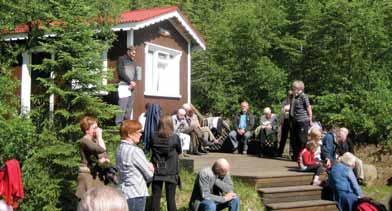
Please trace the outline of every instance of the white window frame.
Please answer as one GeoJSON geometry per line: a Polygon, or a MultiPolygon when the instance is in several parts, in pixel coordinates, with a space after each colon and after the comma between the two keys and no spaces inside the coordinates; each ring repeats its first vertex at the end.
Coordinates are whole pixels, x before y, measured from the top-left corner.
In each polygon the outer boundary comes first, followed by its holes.
{"type": "Polygon", "coordinates": [[[180,77],[180,70],[181,72],[180,66],[182,51],[147,42],[145,42],[145,83],[145,88],[144,95],[149,96],[166,97],[177,98],[181,98],[180,89],[181,82],[180,77]],[[157,90],[153,90],[153,84],[152,86],[153,81],[151,81],[153,76],[151,72],[152,71],[150,62],[151,58],[149,51],[153,51],[153,66],[157,66],[158,58],[158,54],[160,53],[169,55],[169,63],[168,65],[171,70],[171,77],[170,81],[165,81],[165,86],[170,86],[173,88],[171,92],[166,92],[157,90]]]}

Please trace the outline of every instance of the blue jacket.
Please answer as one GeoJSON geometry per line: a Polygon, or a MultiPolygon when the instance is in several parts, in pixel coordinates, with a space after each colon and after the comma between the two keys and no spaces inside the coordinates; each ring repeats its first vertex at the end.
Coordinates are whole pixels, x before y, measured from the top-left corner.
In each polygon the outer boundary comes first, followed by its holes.
{"type": "Polygon", "coordinates": [[[328,159],[332,161],[335,161],[336,157],[335,153],[336,149],[336,144],[334,135],[332,132],[328,132],[324,137],[322,140],[322,158],[323,160],[328,159]]]}
{"type": "Polygon", "coordinates": [[[352,193],[359,197],[361,196],[361,190],[353,171],[351,168],[341,163],[337,162],[333,165],[333,166],[330,172],[329,178],[329,182],[332,187],[337,193],[341,192],[352,193]]]}

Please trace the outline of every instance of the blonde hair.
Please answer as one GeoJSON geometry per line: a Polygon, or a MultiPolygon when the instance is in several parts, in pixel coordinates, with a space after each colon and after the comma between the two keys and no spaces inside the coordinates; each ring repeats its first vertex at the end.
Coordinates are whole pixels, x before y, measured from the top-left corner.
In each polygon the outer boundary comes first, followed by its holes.
{"type": "Polygon", "coordinates": [[[303,82],[299,80],[295,80],[292,85],[292,88],[298,88],[298,89],[303,91],[305,87],[303,82]]]}
{"type": "Polygon", "coordinates": [[[314,152],[317,148],[319,145],[319,144],[314,141],[308,141],[306,144],[306,148],[310,151],[314,152]]]}
{"type": "Polygon", "coordinates": [[[104,186],[96,188],[90,190],[84,194],[80,202],[77,210],[80,211],[128,211],[128,207],[127,202],[125,198],[119,191],[114,188],[107,186],[104,186]]]}
{"type": "Polygon", "coordinates": [[[321,129],[320,129],[316,127],[312,127],[309,134],[310,140],[317,141],[319,141],[321,139],[322,133],[321,129]]]}

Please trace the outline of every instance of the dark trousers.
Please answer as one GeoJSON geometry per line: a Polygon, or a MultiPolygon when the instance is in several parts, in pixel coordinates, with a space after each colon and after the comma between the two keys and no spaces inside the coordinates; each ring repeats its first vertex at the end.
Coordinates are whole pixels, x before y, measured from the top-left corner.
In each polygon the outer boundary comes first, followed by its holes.
{"type": "Polygon", "coordinates": [[[321,164],[317,164],[313,165],[307,166],[306,170],[303,171],[311,172],[315,172],[316,177],[317,176],[320,176],[324,171],[323,166],[321,164]]]}
{"type": "Polygon", "coordinates": [[[308,130],[310,125],[310,122],[308,121],[299,122],[295,120],[293,120],[293,126],[291,135],[293,136],[292,151],[293,149],[293,159],[297,159],[300,151],[302,149],[306,146],[308,134],[308,130]]]}
{"type": "Polygon", "coordinates": [[[281,133],[279,147],[277,151],[277,154],[281,155],[283,154],[286,143],[290,129],[290,123],[288,118],[286,119],[284,119],[284,120],[281,127],[281,133]]]}
{"type": "Polygon", "coordinates": [[[161,194],[163,186],[163,183],[165,183],[166,198],[167,204],[167,210],[170,211],[176,211],[176,205],[175,196],[176,188],[177,184],[168,182],[158,181],[153,181],[152,186],[152,210],[155,211],[159,211],[160,209],[160,202],[161,194]]]}

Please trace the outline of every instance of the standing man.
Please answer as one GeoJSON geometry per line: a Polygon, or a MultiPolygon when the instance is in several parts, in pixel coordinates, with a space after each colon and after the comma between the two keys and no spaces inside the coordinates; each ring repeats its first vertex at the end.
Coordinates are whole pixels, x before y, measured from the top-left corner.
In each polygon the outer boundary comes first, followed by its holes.
{"type": "Polygon", "coordinates": [[[286,143],[286,141],[288,137],[290,129],[290,122],[289,117],[290,107],[293,96],[293,94],[291,90],[290,90],[287,95],[286,99],[284,100],[282,104],[281,115],[281,123],[280,140],[279,147],[276,154],[277,157],[282,157],[286,143]]]}
{"type": "Polygon", "coordinates": [[[293,155],[292,160],[296,160],[301,149],[305,148],[307,140],[308,130],[312,123],[312,109],[309,100],[308,96],[304,92],[304,83],[301,81],[294,81],[292,85],[292,90],[294,95],[291,103],[290,110],[290,118],[292,122],[292,131],[293,139],[294,143],[292,144],[293,150],[293,155]]]}
{"type": "Polygon", "coordinates": [[[226,159],[221,158],[215,161],[212,167],[206,167],[200,170],[195,181],[189,205],[190,210],[195,211],[212,211],[221,210],[227,207],[231,211],[240,211],[240,200],[238,196],[234,193],[233,183],[229,174],[230,169],[230,165],[226,159]]]}
{"type": "Polygon", "coordinates": [[[117,71],[120,82],[118,84],[118,104],[123,113],[118,114],[115,121],[116,125],[120,125],[123,120],[130,120],[133,108],[134,100],[134,96],[133,91],[135,90],[136,86],[137,75],[135,59],[136,53],[136,48],[133,46],[129,46],[125,55],[119,57],[117,65],[117,71]]]}
{"type": "Polygon", "coordinates": [[[242,153],[247,155],[248,146],[248,142],[252,135],[252,131],[254,127],[255,123],[255,119],[253,115],[247,110],[249,110],[249,106],[248,102],[244,101],[241,104],[241,111],[237,114],[235,118],[234,123],[235,130],[231,131],[229,134],[229,138],[235,150],[235,153],[238,152],[239,142],[240,140],[243,144],[243,149],[242,153]]]}

